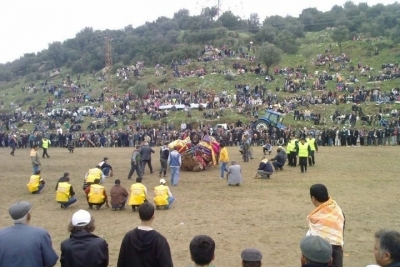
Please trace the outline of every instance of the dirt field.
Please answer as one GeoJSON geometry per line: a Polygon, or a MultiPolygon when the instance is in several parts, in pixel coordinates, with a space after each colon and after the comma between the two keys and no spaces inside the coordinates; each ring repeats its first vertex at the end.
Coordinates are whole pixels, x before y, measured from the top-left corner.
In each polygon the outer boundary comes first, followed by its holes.
{"type": "MultiPolygon", "coordinates": [[[[191,264],[189,252],[189,242],[195,234],[208,234],[216,241],[215,265],[219,267],[240,266],[240,252],[245,247],[258,247],[263,253],[263,266],[299,266],[300,262],[299,242],[307,230],[306,215],[313,209],[309,195],[309,186],[315,183],[323,183],[327,186],[331,196],[337,201],[345,213],[347,218],[345,234],[345,265],[350,267],[363,266],[375,262],[372,252],[373,244],[373,233],[380,228],[391,228],[400,230],[400,216],[397,209],[399,198],[399,180],[398,175],[400,168],[397,162],[399,147],[336,147],[322,148],[316,155],[316,166],[309,168],[307,174],[301,176],[299,168],[288,168],[273,175],[271,180],[253,179],[262,153],[262,148],[253,148],[255,159],[248,163],[242,162],[237,148],[229,148],[230,158],[238,160],[244,171],[244,185],[239,187],[228,187],[225,180],[219,180],[219,170],[217,166],[200,173],[181,172],[181,180],[178,187],[170,188],[177,199],[172,209],[167,211],[157,211],[153,227],[167,237],[170,245],[175,266],[187,266],[191,264]]],[[[30,195],[27,191],[26,185],[32,170],[29,157],[29,149],[17,150],[14,157],[10,156],[8,149],[0,150],[0,160],[3,170],[0,180],[0,200],[3,204],[0,216],[0,227],[11,225],[8,208],[15,201],[28,200],[34,203],[31,225],[47,228],[52,237],[55,250],[60,253],[59,248],[61,241],[68,237],[67,225],[73,213],[79,209],[87,209],[87,204],[81,187],[84,175],[88,169],[94,167],[105,156],[109,157],[109,162],[115,170],[115,177],[108,178],[105,184],[108,192],[113,184],[113,179],[120,178],[124,187],[129,188],[131,183],[126,178],[130,167],[129,158],[132,150],[128,148],[78,148],[73,155],[65,149],[49,149],[50,159],[42,159],[42,176],[47,183],[41,195],[30,195]],[[70,172],[71,181],[77,193],[78,202],[66,210],[61,210],[55,199],[54,187],[57,180],[66,171],[70,172]]],[[[95,234],[104,237],[109,244],[110,256],[110,266],[116,266],[120,243],[124,234],[139,224],[138,214],[127,210],[114,212],[104,207],[99,211],[90,211],[96,220],[97,227],[95,234]]],[[[150,175],[148,169],[144,181],[152,200],[154,187],[159,183],[158,175],[159,161],[157,152],[153,158],[154,174],[150,175]]]]}

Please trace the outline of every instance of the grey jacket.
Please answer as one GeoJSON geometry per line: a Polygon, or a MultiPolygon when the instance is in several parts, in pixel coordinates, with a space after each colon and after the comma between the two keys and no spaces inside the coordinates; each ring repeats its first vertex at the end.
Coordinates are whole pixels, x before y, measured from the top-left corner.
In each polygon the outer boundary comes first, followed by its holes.
{"type": "Polygon", "coordinates": [[[151,160],[151,153],[155,153],[155,152],[152,148],[147,145],[146,146],[142,146],[140,151],[141,157],[141,159],[142,161],[147,160],[151,160]]]}

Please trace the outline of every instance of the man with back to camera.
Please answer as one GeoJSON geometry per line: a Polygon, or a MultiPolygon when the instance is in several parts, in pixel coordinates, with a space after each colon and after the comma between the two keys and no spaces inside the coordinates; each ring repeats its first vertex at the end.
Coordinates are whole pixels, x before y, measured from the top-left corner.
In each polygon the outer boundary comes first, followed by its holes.
{"type": "Polygon", "coordinates": [[[166,183],[165,179],[160,179],[160,185],[155,187],[154,190],[154,195],[155,195],[154,199],[153,199],[157,207],[160,206],[165,206],[167,210],[168,209],[169,209],[172,204],[175,200],[175,199],[170,190],[168,186],[165,185],[166,183]]]}
{"type": "Polygon", "coordinates": [[[129,194],[128,193],[126,189],[122,186],[120,180],[118,179],[116,179],[114,183],[115,184],[111,189],[110,191],[111,203],[112,210],[115,211],[118,209],[123,210],[125,209],[125,205],[129,194]]]}
{"type": "Polygon", "coordinates": [[[177,149],[178,149],[176,145],[173,150],[169,154],[168,161],[167,159],[167,164],[170,168],[170,182],[172,186],[177,186],[179,181],[180,168],[182,164],[182,161],[181,156],[177,149]]]}
{"type": "Polygon", "coordinates": [[[341,209],[338,205],[329,195],[326,186],[322,184],[315,184],[310,187],[310,193],[311,201],[316,208],[307,216],[309,223],[309,229],[306,235],[317,235],[327,240],[332,245],[332,267],[343,267],[343,252],[344,238],[345,218],[341,209]]]}
{"type": "Polygon", "coordinates": [[[132,184],[130,188],[130,195],[128,205],[132,206],[132,211],[136,211],[136,207],[140,206],[142,204],[147,201],[147,190],[146,186],[142,184],[142,180],[141,176],[136,178],[136,183],[132,184]]]}
{"type": "Polygon", "coordinates": [[[191,241],[189,246],[191,258],[194,263],[194,267],[207,267],[211,266],[211,262],[214,260],[215,256],[215,244],[214,240],[210,237],[206,235],[196,235],[191,241]]]}
{"type": "Polygon", "coordinates": [[[100,185],[100,181],[99,179],[95,179],[93,184],[91,184],[87,189],[86,187],[85,192],[87,195],[87,200],[89,208],[89,209],[93,209],[93,205],[95,205],[97,210],[101,208],[103,204],[106,204],[106,207],[109,208],[108,198],[104,186],[100,185]]]}
{"type": "Polygon", "coordinates": [[[300,247],[302,255],[301,258],[301,263],[302,267],[327,267],[332,266],[332,247],[329,242],[321,237],[317,236],[307,236],[302,239],[300,243],[300,247]]]}
{"type": "Polygon", "coordinates": [[[15,225],[6,228],[0,229],[0,267],[20,267],[24,266],[35,267],[48,267],[56,265],[58,257],[52,247],[52,241],[50,235],[45,229],[29,226],[31,218],[32,203],[25,201],[13,203],[9,209],[9,213],[15,225]]]}
{"type": "Polygon", "coordinates": [[[60,204],[62,209],[66,209],[71,205],[77,201],[76,196],[75,198],[75,193],[71,184],[70,183],[69,173],[65,172],[63,176],[58,181],[55,189],[56,193],[56,201],[60,204]]]}
{"type": "Polygon", "coordinates": [[[151,162],[151,154],[156,152],[149,146],[148,142],[144,142],[144,143],[140,150],[141,160],[141,171],[143,175],[144,173],[146,162],[150,170],[150,174],[154,173],[153,172],[153,168],[151,162]]]}
{"type": "Polygon", "coordinates": [[[262,254],[258,249],[252,248],[246,248],[248,249],[244,249],[241,253],[242,265],[242,267],[261,267],[262,263],[261,262],[262,258],[262,254]]]}
{"type": "Polygon", "coordinates": [[[120,249],[118,258],[117,267],[129,267],[133,266],[146,267],[172,267],[173,265],[170,248],[168,242],[165,237],[153,229],[151,225],[155,217],[154,213],[156,208],[149,202],[144,202],[139,208],[139,215],[141,222],[141,224],[133,230],[128,232],[123,238],[120,249]]]}
{"type": "Polygon", "coordinates": [[[374,250],[373,250],[376,261],[377,264],[383,267],[400,267],[400,233],[396,231],[392,230],[383,229],[375,232],[375,241],[374,250]]]}
{"type": "Polygon", "coordinates": [[[100,179],[100,183],[102,183],[105,181],[105,177],[103,172],[101,171],[101,167],[100,165],[96,165],[96,167],[88,170],[87,174],[86,172],[83,188],[85,191],[86,189],[86,188],[90,187],[91,183],[92,185],[96,179],[100,179]]]}

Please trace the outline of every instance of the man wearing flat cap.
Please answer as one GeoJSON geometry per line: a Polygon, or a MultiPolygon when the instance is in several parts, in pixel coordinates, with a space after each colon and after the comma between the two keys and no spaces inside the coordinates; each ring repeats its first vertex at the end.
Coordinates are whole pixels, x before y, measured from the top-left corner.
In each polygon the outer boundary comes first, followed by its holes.
{"type": "Polygon", "coordinates": [[[9,209],[9,213],[15,225],[6,228],[0,229],[0,267],[18,267],[22,266],[39,267],[48,267],[53,266],[57,263],[58,257],[52,247],[52,243],[50,235],[45,229],[29,226],[31,215],[32,204],[26,201],[14,203],[9,209]]]}
{"type": "Polygon", "coordinates": [[[245,249],[241,252],[242,264],[243,267],[259,267],[263,264],[261,262],[262,258],[262,254],[258,249],[252,248],[249,248],[245,249]]]}
{"type": "Polygon", "coordinates": [[[301,259],[301,263],[303,267],[314,267],[312,266],[319,267],[326,267],[331,266],[332,260],[332,247],[330,243],[326,240],[321,237],[317,236],[306,236],[301,240],[300,245],[301,252],[302,254],[301,259]]]}

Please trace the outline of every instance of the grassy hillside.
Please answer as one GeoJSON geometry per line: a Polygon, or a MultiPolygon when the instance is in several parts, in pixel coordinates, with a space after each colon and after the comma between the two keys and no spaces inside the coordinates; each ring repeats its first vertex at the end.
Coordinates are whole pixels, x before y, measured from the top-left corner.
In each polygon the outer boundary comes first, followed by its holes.
{"type": "MultiPolygon", "coordinates": [[[[330,31],[326,30],[318,33],[308,33],[304,39],[298,40],[302,43],[297,55],[284,55],[278,67],[295,67],[301,65],[306,68],[308,73],[327,71],[330,74],[340,73],[346,79],[355,74],[360,81],[352,85],[355,87],[363,85],[367,88],[372,88],[378,85],[367,83],[367,77],[361,77],[357,68],[357,64],[367,65],[372,68],[371,75],[376,76],[381,70],[382,63],[394,63],[400,60],[400,48],[399,44],[393,45],[390,40],[346,42],[343,45],[343,51],[352,61],[343,69],[338,69],[341,63],[333,63],[334,70],[329,70],[327,66],[320,67],[313,65],[317,54],[322,54],[331,46],[331,54],[340,55],[339,47],[330,40],[330,31]],[[379,55],[373,55],[374,48],[379,49],[379,55]],[[354,66],[355,70],[350,72],[350,66],[354,66]],[[372,56],[366,54],[372,51],[372,56]]],[[[171,69],[167,66],[167,74],[162,76],[154,76],[154,66],[147,66],[141,73],[141,77],[137,78],[131,76],[127,82],[115,77],[113,82],[115,89],[121,94],[125,93],[129,87],[139,81],[149,84],[153,88],[168,88],[172,87],[193,90],[197,89],[221,91],[226,89],[229,94],[234,94],[234,84],[242,84],[259,85],[264,82],[264,76],[249,73],[242,75],[236,75],[233,80],[228,80],[221,74],[211,74],[214,67],[217,71],[232,68],[232,64],[239,62],[249,67],[256,66],[256,62],[245,60],[229,58],[228,61],[193,62],[179,69],[181,70],[196,70],[204,67],[209,73],[202,78],[195,77],[181,78],[173,78],[171,69]]],[[[13,82],[2,84],[0,88],[0,94],[5,105],[1,112],[11,111],[9,103],[21,104],[23,109],[30,105],[37,105],[42,102],[38,109],[43,109],[47,99],[54,97],[49,94],[43,94],[40,84],[45,78],[38,80],[28,76],[13,82]],[[33,81],[38,90],[38,94],[28,94],[27,89],[33,81]],[[25,92],[20,88],[26,87],[25,92]]],[[[80,78],[80,84],[90,84],[90,87],[82,90],[93,98],[97,98],[106,84],[98,80],[101,73],[99,72],[94,75],[90,74],[82,74],[80,78]]],[[[194,122],[202,120],[201,112],[194,110],[192,119],[187,117],[185,112],[171,112],[167,120],[179,123],[183,120],[194,122]]],[[[352,106],[348,104],[336,106],[315,106],[311,109],[327,118],[333,113],[335,109],[339,109],[343,112],[349,111],[352,106]]],[[[284,76],[277,75],[274,81],[264,85],[281,99],[293,95],[289,93],[275,92],[276,87],[283,88],[284,76]]],[[[234,112],[226,111],[224,116],[213,122],[233,122],[239,118],[244,121],[252,119],[239,116],[234,112]]],[[[47,80],[57,85],[70,74],[72,70],[65,68],[60,68],[61,73],[56,77],[47,80]]],[[[379,86],[384,91],[388,91],[397,86],[400,80],[383,81],[379,86]]],[[[364,113],[375,113],[377,109],[372,102],[370,105],[362,104],[364,113]]],[[[158,124],[157,120],[153,121],[145,116],[141,120],[145,124],[158,124]]],[[[329,81],[326,86],[330,90],[336,90],[336,81],[329,81]]],[[[293,119],[287,116],[284,124],[294,124],[293,119]]],[[[73,97],[73,92],[65,92],[65,97],[73,97]]],[[[311,85],[315,79],[308,79],[306,84],[311,85]]],[[[255,48],[249,55],[254,55],[257,45],[255,43],[255,48]]],[[[71,76],[71,80],[77,82],[77,77],[71,76]]],[[[315,91],[314,94],[320,94],[320,91],[315,91]]],[[[305,91],[299,94],[309,93],[305,91]]],[[[100,104],[94,103],[95,107],[100,104]]],[[[246,34],[245,38],[249,38],[246,34]]]]}

